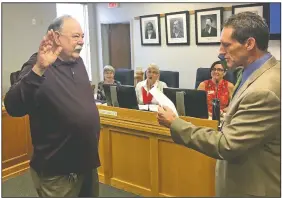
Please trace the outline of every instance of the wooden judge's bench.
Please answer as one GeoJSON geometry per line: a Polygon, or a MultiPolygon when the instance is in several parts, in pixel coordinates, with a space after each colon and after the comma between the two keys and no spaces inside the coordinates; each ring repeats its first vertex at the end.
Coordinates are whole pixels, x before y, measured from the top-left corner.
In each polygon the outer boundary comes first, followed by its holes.
{"type": "MultiPolygon", "coordinates": [[[[100,157],[102,166],[98,170],[100,182],[130,192],[144,196],[203,196],[210,197],[215,195],[215,160],[195,151],[176,144],[171,140],[169,129],[159,125],[157,121],[155,112],[142,111],[98,105],[101,121],[101,132],[99,148],[100,157]]],[[[32,154],[32,150],[28,117],[16,118],[11,118],[3,108],[2,110],[2,181],[10,177],[21,173],[29,168],[29,160],[32,154]]],[[[217,121],[193,118],[189,117],[180,117],[183,119],[191,122],[196,125],[217,128],[217,121]]]]}

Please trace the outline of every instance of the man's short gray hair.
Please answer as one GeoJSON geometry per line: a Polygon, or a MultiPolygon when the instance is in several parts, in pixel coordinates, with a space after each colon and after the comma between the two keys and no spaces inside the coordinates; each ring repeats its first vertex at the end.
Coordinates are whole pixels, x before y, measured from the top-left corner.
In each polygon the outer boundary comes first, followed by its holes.
{"type": "Polygon", "coordinates": [[[106,65],[103,70],[104,73],[108,71],[110,71],[114,73],[115,73],[115,71],[114,67],[110,65],[106,65]]]}
{"type": "Polygon", "coordinates": [[[54,30],[52,31],[60,31],[62,29],[64,22],[65,19],[70,18],[74,18],[70,15],[64,15],[59,17],[58,17],[52,21],[52,22],[49,26],[47,31],[48,31],[52,29],[54,30]]]}

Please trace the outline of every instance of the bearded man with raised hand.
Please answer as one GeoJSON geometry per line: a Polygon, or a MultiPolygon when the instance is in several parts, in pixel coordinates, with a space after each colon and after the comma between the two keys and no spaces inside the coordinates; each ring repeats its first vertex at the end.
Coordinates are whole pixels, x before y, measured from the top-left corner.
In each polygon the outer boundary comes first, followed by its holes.
{"type": "Polygon", "coordinates": [[[31,175],[37,192],[40,197],[97,197],[99,193],[99,184],[98,180],[97,169],[100,165],[98,151],[98,147],[100,127],[100,121],[98,111],[95,104],[88,76],[82,59],[80,53],[84,43],[83,39],[84,35],[80,25],[72,16],[65,15],[54,20],[50,25],[46,34],[40,43],[38,52],[32,55],[28,61],[23,65],[16,83],[12,85],[5,97],[4,102],[7,112],[12,116],[17,117],[29,115],[32,141],[34,150],[30,166],[31,175]]]}

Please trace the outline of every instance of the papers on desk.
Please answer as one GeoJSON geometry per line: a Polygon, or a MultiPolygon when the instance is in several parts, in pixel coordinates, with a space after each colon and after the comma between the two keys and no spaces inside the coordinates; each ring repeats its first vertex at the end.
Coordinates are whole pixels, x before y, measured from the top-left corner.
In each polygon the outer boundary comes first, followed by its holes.
{"type": "Polygon", "coordinates": [[[152,94],[155,99],[159,104],[161,106],[168,106],[176,115],[178,118],[178,114],[175,106],[171,100],[158,89],[155,87],[153,87],[149,92],[152,94]]]}
{"type": "Polygon", "coordinates": [[[148,104],[150,105],[137,105],[139,106],[139,110],[151,111],[156,112],[158,111],[158,105],[152,104],[148,104]]]}
{"type": "Polygon", "coordinates": [[[99,105],[108,106],[107,103],[95,102],[96,105],[99,105]]]}

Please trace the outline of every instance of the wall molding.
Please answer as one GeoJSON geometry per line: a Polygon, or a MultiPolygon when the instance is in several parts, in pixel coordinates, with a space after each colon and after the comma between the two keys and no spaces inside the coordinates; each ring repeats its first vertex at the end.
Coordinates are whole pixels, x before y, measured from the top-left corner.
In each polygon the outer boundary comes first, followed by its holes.
{"type": "MultiPolygon", "coordinates": [[[[232,11],[232,7],[223,7],[224,9],[224,11],[232,11]]],[[[195,14],[195,10],[191,10],[187,12],[189,12],[189,15],[191,15],[195,14]]],[[[134,20],[139,20],[140,18],[140,16],[136,16],[138,17],[134,17],[134,20]]],[[[163,13],[159,15],[161,16],[159,17],[165,17],[165,14],[163,13]]],[[[184,9],[183,11],[185,11],[184,9]]]]}

